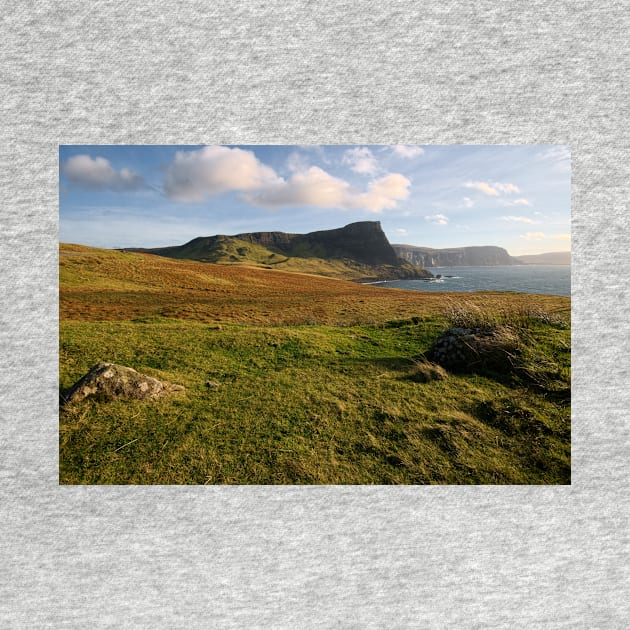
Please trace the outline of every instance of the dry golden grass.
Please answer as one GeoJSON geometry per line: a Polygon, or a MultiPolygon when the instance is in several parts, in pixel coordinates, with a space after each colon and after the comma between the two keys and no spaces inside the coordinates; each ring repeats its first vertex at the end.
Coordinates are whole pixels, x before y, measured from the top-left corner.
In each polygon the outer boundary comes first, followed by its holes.
{"type": "MultiPolygon", "coordinates": [[[[175,260],[147,254],[127,253],[63,244],[60,248],[60,320],[87,321],[117,321],[146,317],[163,317],[210,322],[225,322],[272,325],[377,323],[394,319],[443,314],[449,298],[442,293],[399,290],[306,274],[254,268],[175,260]]],[[[466,294],[467,303],[491,310],[500,309],[509,302],[511,308],[538,308],[568,316],[570,300],[566,297],[495,293],[466,294]]]]}

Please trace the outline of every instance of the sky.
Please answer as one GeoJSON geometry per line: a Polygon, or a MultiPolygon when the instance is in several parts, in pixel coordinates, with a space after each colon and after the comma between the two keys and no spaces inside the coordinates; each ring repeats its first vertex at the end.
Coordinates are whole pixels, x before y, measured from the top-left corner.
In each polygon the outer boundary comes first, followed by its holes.
{"type": "Polygon", "coordinates": [[[438,248],[484,245],[503,246],[512,256],[570,250],[570,148],[559,145],[299,145],[62,145],[59,149],[59,237],[61,241],[106,248],[178,246],[200,236],[266,231],[300,233],[337,228],[358,221],[380,221],[390,242],[438,248]]]}

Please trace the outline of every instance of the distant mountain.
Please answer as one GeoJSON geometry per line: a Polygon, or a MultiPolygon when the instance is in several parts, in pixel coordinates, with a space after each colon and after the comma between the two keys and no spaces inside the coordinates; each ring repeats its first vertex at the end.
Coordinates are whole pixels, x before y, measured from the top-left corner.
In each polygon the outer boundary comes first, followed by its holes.
{"type": "Polygon", "coordinates": [[[521,264],[519,260],[510,256],[505,249],[495,246],[476,246],[456,248],[438,249],[398,244],[392,246],[399,257],[413,264],[423,267],[475,266],[489,266],[521,264]]]}
{"type": "Polygon", "coordinates": [[[244,233],[231,236],[219,235],[195,238],[184,245],[150,249],[128,248],[124,251],[143,252],[178,259],[190,259],[221,264],[243,264],[366,281],[388,279],[433,277],[429,272],[406,260],[401,260],[383,232],[380,222],[368,221],[349,224],[341,228],[302,234],[279,232],[264,232],[244,233]]]}
{"type": "Polygon", "coordinates": [[[524,264],[555,265],[571,265],[571,251],[568,252],[552,252],[533,255],[526,255],[518,256],[517,260],[524,264]]]}

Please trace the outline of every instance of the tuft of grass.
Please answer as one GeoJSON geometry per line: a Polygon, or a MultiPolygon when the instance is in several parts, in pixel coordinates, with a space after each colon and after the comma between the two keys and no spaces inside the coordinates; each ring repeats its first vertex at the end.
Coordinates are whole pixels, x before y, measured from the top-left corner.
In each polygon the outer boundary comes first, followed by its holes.
{"type": "Polygon", "coordinates": [[[414,363],[408,374],[408,378],[413,381],[418,382],[425,383],[437,380],[445,380],[448,376],[447,372],[441,365],[425,360],[416,360],[414,363]]]}
{"type": "Polygon", "coordinates": [[[530,328],[532,323],[541,322],[560,329],[566,329],[570,328],[569,311],[565,306],[553,305],[547,307],[534,299],[530,302],[517,300],[507,301],[500,305],[489,301],[485,303],[481,300],[474,301],[468,300],[455,300],[451,296],[448,300],[445,312],[448,321],[453,327],[486,330],[495,329],[504,326],[514,329],[525,329],[530,328]]]}

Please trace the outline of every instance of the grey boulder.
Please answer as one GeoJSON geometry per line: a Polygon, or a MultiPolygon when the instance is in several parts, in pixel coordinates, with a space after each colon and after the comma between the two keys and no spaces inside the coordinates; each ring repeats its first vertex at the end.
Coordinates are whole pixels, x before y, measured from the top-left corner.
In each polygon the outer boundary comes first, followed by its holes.
{"type": "Polygon", "coordinates": [[[154,400],[185,389],[183,386],[168,383],[146,375],[141,374],[129,367],[107,362],[100,362],[71,387],[63,393],[61,400],[62,404],[80,401],[88,397],[95,396],[110,399],[154,400]]]}

